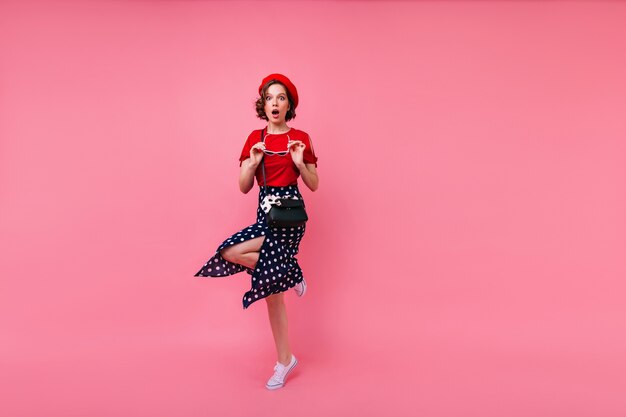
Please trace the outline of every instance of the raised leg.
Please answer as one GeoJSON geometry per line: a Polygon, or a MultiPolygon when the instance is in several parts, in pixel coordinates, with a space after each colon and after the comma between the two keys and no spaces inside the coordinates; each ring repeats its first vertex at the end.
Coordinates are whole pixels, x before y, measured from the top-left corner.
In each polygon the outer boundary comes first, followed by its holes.
{"type": "Polygon", "coordinates": [[[230,262],[237,263],[249,268],[254,268],[259,258],[259,252],[265,238],[266,237],[263,236],[230,246],[221,250],[221,254],[224,259],[230,262]]]}

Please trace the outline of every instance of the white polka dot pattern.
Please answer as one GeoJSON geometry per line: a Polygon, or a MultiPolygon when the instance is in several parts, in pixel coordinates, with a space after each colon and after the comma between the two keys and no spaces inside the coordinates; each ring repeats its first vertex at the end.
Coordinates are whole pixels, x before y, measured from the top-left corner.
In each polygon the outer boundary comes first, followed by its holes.
{"type": "Polygon", "coordinates": [[[291,197],[302,198],[296,185],[281,187],[268,186],[266,190],[260,188],[257,211],[257,218],[255,223],[234,234],[224,241],[217,249],[215,253],[194,276],[199,277],[220,277],[229,276],[245,270],[251,277],[251,289],[243,295],[243,308],[246,309],[253,303],[272,294],[286,291],[302,281],[303,276],[302,271],[295,256],[298,254],[300,242],[304,234],[306,226],[279,228],[268,228],[266,221],[266,214],[261,207],[265,193],[281,197],[291,197]],[[220,251],[224,248],[260,236],[265,236],[258,262],[254,270],[239,264],[229,262],[222,258],[220,251]]]}

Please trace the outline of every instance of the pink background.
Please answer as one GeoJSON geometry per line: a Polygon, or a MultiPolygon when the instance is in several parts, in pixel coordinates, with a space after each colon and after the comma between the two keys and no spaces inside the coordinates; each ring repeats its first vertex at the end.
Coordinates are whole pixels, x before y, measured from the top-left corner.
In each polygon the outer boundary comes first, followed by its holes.
{"type": "Polygon", "coordinates": [[[423,416],[623,416],[626,412],[626,308],[625,302],[626,206],[626,2],[139,1],[5,1],[0,2],[0,414],[4,416],[423,416]],[[320,189],[313,193],[301,185],[312,218],[299,255],[310,289],[303,299],[287,294],[292,349],[301,362],[283,390],[269,392],[263,387],[276,358],[264,301],[242,310],[241,297],[250,285],[247,273],[219,279],[192,277],[225,237],[254,221],[257,188],[245,196],[237,190],[238,156],[248,132],[263,125],[251,110],[260,78],[274,71],[286,73],[298,87],[302,99],[293,126],[311,133],[319,159],[320,189]]]}

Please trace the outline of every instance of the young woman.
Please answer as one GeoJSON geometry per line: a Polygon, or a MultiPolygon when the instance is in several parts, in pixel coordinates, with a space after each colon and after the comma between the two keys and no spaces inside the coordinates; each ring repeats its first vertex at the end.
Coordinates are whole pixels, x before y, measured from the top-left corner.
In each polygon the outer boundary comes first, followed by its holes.
{"type": "Polygon", "coordinates": [[[214,254],[194,276],[221,277],[245,271],[252,276],[252,287],[243,297],[244,310],[259,299],[266,299],[269,319],[277,351],[277,361],[274,367],[274,373],[266,383],[268,389],[282,388],[287,376],[297,363],[296,357],[292,354],[288,340],[287,315],[283,293],[293,287],[298,297],[306,293],[306,283],[296,257],[300,243],[305,231],[305,226],[278,228],[268,227],[266,222],[267,196],[286,197],[302,199],[297,182],[298,176],[310,190],[315,191],[318,187],[317,161],[309,134],[288,126],[286,122],[296,117],[295,110],[298,104],[298,95],[295,85],[283,74],[270,74],[262,80],[256,105],[257,117],[267,121],[267,127],[252,132],[246,140],[240,158],[239,188],[243,193],[247,193],[253,188],[255,176],[259,185],[259,193],[256,222],[231,236],[220,245],[214,254]],[[263,164],[265,171],[264,183],[263,164]]]}

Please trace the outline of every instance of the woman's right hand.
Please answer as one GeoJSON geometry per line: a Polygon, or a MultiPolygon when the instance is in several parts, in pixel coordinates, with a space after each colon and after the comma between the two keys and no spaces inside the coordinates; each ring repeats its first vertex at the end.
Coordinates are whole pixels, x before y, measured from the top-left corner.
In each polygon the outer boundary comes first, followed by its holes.
{"type": "Polygon", "coordinates": [[[263,157],[263,150],[265,149],[265,145],[263,142],[259,142],[257,143],[251,147],[250,154],[250,158],[254,166],[258,166],[260,164],[263,157]]]}

